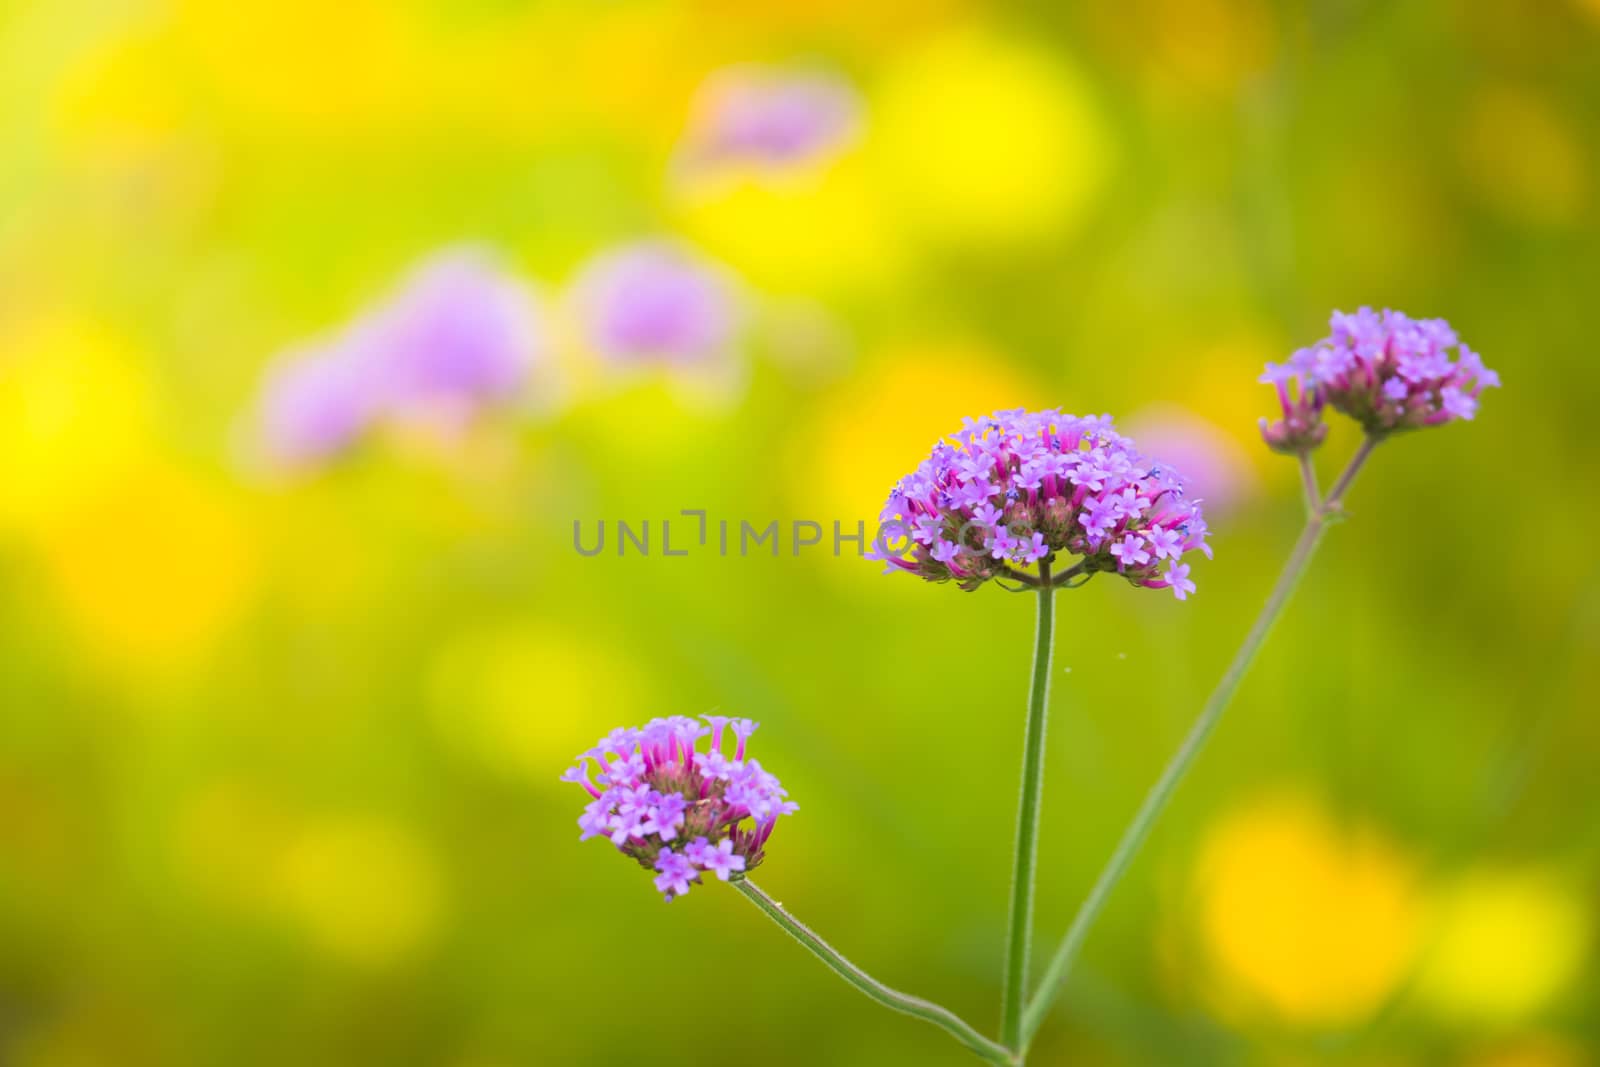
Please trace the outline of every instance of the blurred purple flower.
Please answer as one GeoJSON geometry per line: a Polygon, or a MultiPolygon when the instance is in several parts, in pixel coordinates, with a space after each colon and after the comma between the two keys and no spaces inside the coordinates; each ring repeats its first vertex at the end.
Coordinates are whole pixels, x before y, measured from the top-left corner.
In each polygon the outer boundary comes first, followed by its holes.
{"type": "Polygon", "coordinates": [[[444,250],[424,261],[409,274],[395,295],[355,325],[347,341],[379,385],[385,411],[398,417],[441,415],[455,420],[470,417],[481,408],[517,399],[540,349],[539,326],[531,297],[524,285],[502,271],[494,256],[478,248],[444,250]]]}
{"type": "Polygon", "coordinates": [[[590,342],[607,357],[619,363],[658,362],[685,364],[703,361],[724,354],[733,337],[737,315],[731,288],[718,271],[666,242],[644,242],[602,254],[584,268],[574,288],[581,318],[590,342]]]}
{"type": "Polygon", "coordinates": [[[1258,478],[1248,453],[1240,443],[1213,423],[1182,408],[1170,406],[1158,406],[1143,410],[1129,420],[1129,433],[1151,454],[1160,456],[1183,471],[1186,489],[1204,500],[1207,514],[1216,520],[1228,515],[1259,492],[1258,478]]]}
{"type": "Polygon", "coordinates": [[[685,139],[684,153],[691,163],[738,161],[780,166],[805,163],[833,151],[848,140],[859,126],[861,106],[857,93],[839,77],[822,73],[801,73],[745,67],[720,72],[707,80],[697,97],[685,139]]]}
{"type": "Polygon", "coordinates": [[[1443,319],[1415,320],[1400,312],[1363,307],[1353,314],[1334,312],[1329,336],[1295,353],[1285,365],[1268,365],[1260,381],[1277,386],[1284,418],[1274,422],[1262,419],[1263,436],[1275,451],[1300,452],[1315,448],[1327,431],[1320,421],[1324,403],[1357,420],[1372,438],[1475,417],[1482,389],[1500,386],[1499,375],[1484,366],[1477,354],[1460,342],[1453,328],[1443,319]],[[1289,385],[1294,384],[1299,394],[1291,400],[1289,385]]]}
{"type": "Polygon", "coordinates": [[[274,460],[291,465],[311,464],[325,460],[349,447],[365,430],[375,411],[371,384],[359,364],[338,346],[295,350],[281,356],[268,371],[260,399],[261,432],[267,452],[274,460]]]}
{"type": "Polygon", "coordinates": [[[367,312],[326,345],[287,353],[270,370],[260,397],[261,434],[272,458],[297,465],[329,460],[352,445],[377,419],[440,420],[453,424],[466,421],[487,406],[512,402],[520,395],[541,349],[539,324],[530,294],[483,249],[448,249],[425,260],[411,272],[394,295],[367,312]]]}
{"type": "Polygon", "coordinates": [[[951,443],[942,440],[918,469],[897,483],[880,515],[882,531],[869,556],[930,581],[954,580],[971,591],[990,579],[1007,575],[1006,562],[1027,565],[1062,552],[1080,556],[1079,573],[1119,572],[1133,584],[1151,588],[1172,588],[1180,600],[1194,587],[1175,581],[1189,572],[1159,571],[1157,561],[1197,549],[1209,555],[1204,517],[1173,468],[1143,456],[1130,440],[1113,431],[1109,417],[1075,417],[1053,409],[1033,413],[1017,409],[966,421],[951,443]],[[956,552],[941,548],[937,555],[923,542],[903,534],[932,518],[938,526],[936,543],[953,542],[956,552]],[[1145,545],[1157,546],[1154,558],[1145,545]]]}
{"type": "Polygon", "coordinates": [[[642,866],[657,872],[654,883],[669,901],[688,892],[705,871],[724,881],[736,879],[762,862],[765,845],[779,817],[798,810],[777,779],[746,755],[747,742],[757,725],[749,720],[707,715],[708,728],[687,717],[656,718],[639,730],[614,731],[561,776],[561,780],[580,784],[592,798],[579,819],[580,840],[603,836],[642,866]],[[724,735],[729,725],[737,740],[731,759],[724,746],[724,735]],[[710,734],[709,751],[696,751],[697,741],[710,734]],[[590,779],[589,760],[594,760],[600,774],[590,779]],[[691,842],[677,852],[667,842],[691,842]]]}

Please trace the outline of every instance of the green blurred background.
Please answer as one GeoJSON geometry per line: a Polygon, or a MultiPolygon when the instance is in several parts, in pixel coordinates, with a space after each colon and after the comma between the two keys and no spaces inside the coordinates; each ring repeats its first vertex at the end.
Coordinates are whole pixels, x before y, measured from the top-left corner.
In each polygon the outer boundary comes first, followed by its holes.
{"type": "MultiPolygon", "coordinates": [[[[870,519],[890,485],[965,415],[1021,404],[1210,423],[1239,501],[1213,521],[1216,555],[1189,604],[1106,579],[1061,597],[1039,903],[1040,944],[1052,944],[1259,606],[1300,521],[1293,469],[1256,444],[1260,364],[1323,335],[1328,311],[1367,303],[1448,318],[1506,381],[1477,419],[1382,449],[1214,742],[1096,931],[1034,1063],[1578,1067],[1600,1056],[1596,958],[1600,621],[1588,523],[1596,521],[1594,279],[1599,277],[1600,4],[1147,0],[1115,5],[804,2],[595,3],[24,0],[0,5],[0,1062],[26,1067],[107,1065],[962,1064],[968,1057],[934,1029],[885,1013],[845,987],[720,884],[664,906],[641,871],[576,832],[582,793],[556,776],[610,727],[717,708],[761,720],[756,752],[802,805],[770,845],[761,884],[875,974],[994,1026],[1032,616],[1027,599],[890,578],[850,554],[585,558],[572,551],[572,521],[660,520],[691,507],[734,521],[870,519]],[[549,395],[448,437],[385,434],[318,471],[267,477],[248,456],[261,371],[277,352],[346,322],[423,255],[467,239],[495,245],[550,308],[549,395]],[[672,234],[740,279],[746,310],[732,374],[710,391],[679,369],[623,374],[570,339],[561,295],[583,261],[620,241],[672,234]],[[831,71],[861,92],[860,134],[824,159],[684,183],[672,164],[698,87],[717,71],[748,64],[831,71]]],[[[1330,468],[1353,443],[1341,426],[1321,458],[1330,468]]]]}

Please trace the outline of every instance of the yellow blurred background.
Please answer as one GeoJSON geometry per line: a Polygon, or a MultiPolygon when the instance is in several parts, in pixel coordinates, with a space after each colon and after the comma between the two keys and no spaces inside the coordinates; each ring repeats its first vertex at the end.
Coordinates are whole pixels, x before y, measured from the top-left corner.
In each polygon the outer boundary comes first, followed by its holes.
{"type": "Polygon", "coordinates": [[[931,1028],[881,1013],[715,883],[666,908],[642,872],[576,833],[583,794],[556,776],[611,727],[716,709],[761,720],[760,756],[802,806],[770,844],[761,884],[874,974],[994,1025],[1031,613],[1024,600],[894,578],[834,545],[964,416],[1022,404],[1110,414],[1200,469],[1217,549],[1190,604],[1106,580],[1062,596],[1040,882],[1040,938],[1053,942],[1256,611],[1299,522],[1294,470],[1258,445],[1259,366],[1323,335],[1330,310],[1369,304],[1446,317],[1506,380],[1477,419],[1384,447],[1217,737],[1099,927],[1031,1063],[1090,1065],[1581,1067],[1600,1062],[1600,795],[1600,586],[1585,523],[1597,522],[1593,279],[1600,276],[1600,3],[1146,0],[1116,5],[819,2],[22,0],[0,6],[0,1063],[25,1067],[182,1065],[961,1064],[967,1055],[931,1028]],[[663,555],[661,521],[688,544],[686,510],[784,530],[780,553],[663,555]],[[413,378],[342,393],[369,349],[411,345],[413,378]],[[601,521],[653,525],[652,554],[574,551],[601,521]],[[829,530],[821,547],[789,550],[795,520],[829,530]],[[456,344],[513,369],[448,363],[456,344]]]}

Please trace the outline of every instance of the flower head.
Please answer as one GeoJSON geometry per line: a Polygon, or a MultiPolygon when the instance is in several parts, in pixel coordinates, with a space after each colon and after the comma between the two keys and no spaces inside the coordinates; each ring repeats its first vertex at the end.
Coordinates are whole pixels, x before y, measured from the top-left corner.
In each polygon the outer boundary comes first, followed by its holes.
{"type": "Polygon", "coordinates": [[[1500,385],[1498,374],[1484,367],[1477,354],[1460,342],[1454,330],[1442,319],[1415,320],[1400,312],[1363,308],[1352,314],[1334,312],[1329,336],[1295,353],[1287,364],[1269,365],[1261,380],[1277,387],[1284,416],[1279,421],[1262,420],[1262,432],[1270,448],[1291,453],[1308,451],[1320,443],[1327,431],[1320,417],[1325,404],[1357,420],[1373,438],[1474,417],[1482,389],[1500,385]]]}
{"type": "Polygon", "coordinates": [[[871,557],[930,581],[955,580],[968,591],[1009,572],[1012,565],[1027,566],[1065,552],[1083,558],[1072,568],[1079,573],[1118,572],[1138,586],[1179,589],[1162,576],[1157,564],[1196,548],[1210,554],[1200,502],[1186,497],[1182,479],[1172,468],[1142,455],[1128,439],[1113,431],[1109,417],[1075,417],[1053,409],[1039,412],[1011,410],[972,420],[950,439],[937,443],[928,459],[895,486],[884,509],[871,557]]]}
{"type": "Polygon", "coordinates": [[[1320,446],[1327,436],[1328,428],[1321,418],[1326,395],[1306,379],[1310,373],[1309,350],[1298,350],[1285,364],[1269,364],[1258,381],[1275,386],[1283,416],[1274,422],[1262,417],[1260,427],[1264,440],[1273,451],[1291,455],[1307,453],[1320,446]]]}
{"type": "Polygon", "coordinates": [[[685,717],[656,718],[640,730],[614,730],[560,777],[583,786],[592,797],[578,821],[582,840],[602,836],[645,868],[657,872],[653,883],[669,900],[684,895],[705,871],[724,881],[736,879],[762,862],[765,844],[779,817],[798,810],[777,779],[744,753],[757,724],[749,720],[708,715],[709,728],[685,717]],[[708,751],[697,751],[697,741],[710,735],[708,751]],[[590,778],[591,759],[599,773],[590,778]]]}

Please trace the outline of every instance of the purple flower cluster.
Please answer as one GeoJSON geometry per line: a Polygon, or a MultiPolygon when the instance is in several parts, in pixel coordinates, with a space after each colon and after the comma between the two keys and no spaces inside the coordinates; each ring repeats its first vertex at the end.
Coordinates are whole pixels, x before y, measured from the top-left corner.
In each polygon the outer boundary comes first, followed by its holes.
{"type": "Polygon", "coordinates": [[[1482,389],[1500,385],[1498,374],[1485,367],[1477,354],[1461,342],[1449,324],[1440,318],[1415,320],[1400,312],[1363,307],[1353,314],[1333,313],[1330,336],[1295,352],[1285,364],[1269,364],[1260,380],[1277,387],[1283,417],[1275,421],[1261,420],[1263,436],[1273,450],[1293,454],[1312,450],[1327,436],[1321,413],[1327,405],[1357,420],[1372,438],[1474,417],[1482,389]]]}
{"type": "Polygon", "coordinates": [[[779,817],[799,810],[775,777],[746,755],[747,741],[758,725],[750,720],[705,715],[706,726],[688,717],[655,718],[641,729],[618,728],[578,759],[561,780],[581,784],[593,798],[578,821],[582,840],[601,836],[646,868],[657,872],[653,884],[669,900],[684,894],[708,871],[724,882],[741,876],[762,862],[765,845],[779,817]],[[696,751],[696,741],[710,734],[708,751],[696,751]],[[725,734],[731,732],[735,742],[725,748],[725,734]],[[591,779],[591,759],[599,772],[591,779]]]}
{"type": "Polygon", "coordinates": [[[931,581],[956,580],[966,591],[1008,573],[1010,564],[1031,565],[1064,552],[1083,557],[1071,570],[1076,573],[1116,572],[1137,586],[1171,589],[1180,601],[1196,588],[1181,557],[1196,548],[1211,556],[1199,500],[1188,500],[1177,472],[1140,454],[1131,441],[1114,431],[1109,416],[1075,417],[1054,409],[1031,413],[1018,409],[966,421],[963,429],[935,446],[930,457],[896,485],[880,515],[881,531],[870,557],[931,581]]]}
{"type": "Polygon", "coordinates": [[[511,403],[519,396],[541,347],[539,326],[529,293],[484,250],[448,249],[418,264],[392,296],[358,318],[328,344],[285,354],[270,371],[262,394],[261,427],[265,444],[274,459],[296,465],[325,460],[353,445],[380,418],[460,425],[491,405],[511,403]]]}

